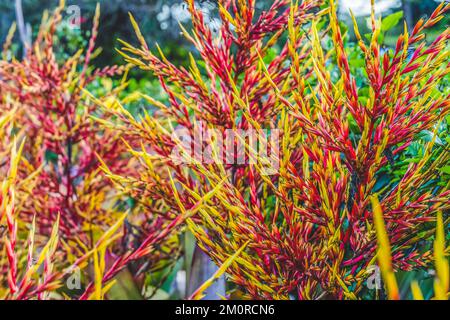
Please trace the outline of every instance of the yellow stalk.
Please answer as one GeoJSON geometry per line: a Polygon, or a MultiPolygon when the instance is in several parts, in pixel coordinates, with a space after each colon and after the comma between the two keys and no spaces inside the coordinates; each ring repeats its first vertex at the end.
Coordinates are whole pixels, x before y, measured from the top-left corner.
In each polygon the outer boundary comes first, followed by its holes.
{"type": "Polygon", "coordinates": [[[436,267],[436,276],[434,284],[435,298],[439,300],[447,300],[447,295],[449,288],[449,265],[448,261],[445,256],[445,233],[442,212],[438,212],[437,218],[436,237],[434,243],[434,255],[436,267]]]}
{"type": "Polygon", "coordinates": [[[391,249],[387,232],[385,226],[382,212],[380,204],[377,197],[373,196],[371,199],[374,217],[374,221],[377,234],[378,246],[377,256],[383,278],[386,284],[388,293],[388,298],[391,300],[399,300],[399,292],[397,283],[392,265],[391,249]]]}

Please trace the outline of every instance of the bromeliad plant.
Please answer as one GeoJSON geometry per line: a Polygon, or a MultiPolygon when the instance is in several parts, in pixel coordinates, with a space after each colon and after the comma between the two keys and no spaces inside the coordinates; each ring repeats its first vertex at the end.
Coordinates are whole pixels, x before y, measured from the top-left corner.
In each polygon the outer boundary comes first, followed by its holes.
{"type": "Polygon", "coordinates": [[[86,53],[81,50],[61,65],[56,59],[54,49],[55,32],[61,21],[64,2],[62,3],[50,18],[45,15],[35,42],[27,51],[27,56],[21,61],[14,59],[2,61],[0,67],[2,110],[7,111],[11,108],[16,108],[15,124],[18,129],[25,129],[30,142],[24,153],[33,168],[45,167],[39,175],[44,183],[39,184],[28,210],[42,211],[38,228],[44,232],[50,230],[58,214],[62,214],[61,229],[65,239],[73,241],[71,245],[75,246],[77,237],[84,244],[92,243],[92,232],[81,232],[90,228],[88,224],[95,225],[99,219],[110,225],[115,216],[102,214],[91,216],[94,211],[102,211],[101,205],[104,201],[108,186],[98,175],[98,169],[96,152],[108,160],[114,159],[114,164],[126,172],[125,159],[121,158],[122,149],[118,146],[118,138],[109,132],[97,130],[88,116],[95,111],[93,103],[88,100],[82,89],[96,79],[122,72],[120,68],[114,67],[89,72],[88,68],[94,49],[98,26],[99,10],[97,11],[90,43],[86,53]]]}
{"type": "MultiPolygon", "coordinates": [[[[0,63],[0,124],[8,126],[1,132],[2,142],[0,153],[6,156],[14,139],[26,138],[28,142],[24,145],[22,165],[17,169],[18,180],[24,180],[31,175],[35,178],[33,188],[27,187],[21,200],[21,211],[1,215],[7,218],[9,237],[4,247],[8,253],[9,265],[1,264],[12,275],[7,277],[6,272],[0,275],[1,294],[8,278],[9,286],[7,297],[20,299],[43,298],[40,288],[18,288],[14,277],[17,273],[17,262],[13,258],[17,220],[23,225],[32,226],[32,234],[41,237],[50,237],[51,251],[55,256],[51,266],[44,264],[44,273],[41,287],[51,291],[49,287],[59,291],[52,297],[79,298],[103,298],[114,283],[114,278],[124,270],[130,273],[139,290],[145,285],[146,275],[176,260],[178,253],[177,237],[173,235],[183,217],[155,216],[141,205],[131,205],[133,200],[119,192],[101,172],[100,165],[106,165],[117,173],[125,176],[137,174],[138,164],[129,156],[120,136],[114,131],[98,127],[92,118],[105,116],[97,106],[98,102],[107,103],[127,85],[121,85],[115,89],[107,89],[112,77],[121,74],[128,68],[114,66],[97,69],[90,66],[92,60],[99,52],[94,48],[98,32],[100,11],[97,5],[88,48],[80,50],[62,62],[57,58],[57,31],[62,22],[65,2],[61,1],[59,6],[52,15],[45,13],[35,41],[26,51],[26,56],[21,60],[11,56],[10,46],[14,38],[14,25],[7,39],[0,63]],[[83,285],[72,292],[61,284],[77,268],[81,269],[78,281],[83,285]],[[98,93],[101,97],[93,98],[86,90],[92,88],[95,83],[106,87],[98,93]],[[56,243],[55,237],[61,241],[56,243]]],[[[13,204],[14,200],[3,198],[5,207],[13,204]]],[[[8,168],[9,161],[5,161],[1,168],[8,168]]],[[[27,286],[26,280],[20,285],[27,286]]]]}
{"type": "MultiPolygon", "coordinates": [[[[423,131],[435,133],[440,123],[450,111],[448,88],[437,90],[449,72],[448,28],[429,44],[425,38],[426,29],[438,23],[450,8],[450,4],[441,4],[427,20],[421,20],[413,28],[406,25],[393,50],[383,49],[380,44],[381,21],[372,9],[371,20],[372,33],[369,42],[361,37],[356,21],[354,26],[359,52],[364,64],[358,84],[351,71],[345,39],[336,14],[336,3],[332,0],[325,6],[322,1],[309,0],[298,2],[278,0],[259,15],[255,14],[256,0],[218,1],[220,29],[211,30],[203,13],[193,0],[187,2],[194,32],[182,31],[199,51],[191,56],[189,68],[178,67],[169,62],[159,48],[159,57],[152,53],[133,18],[132,22],[140,43],[139,48],[125,42],[120,52],[128,62],[158,77],[170,103],[164,104],[146,95],[141,96],[158,111],[147,112],[137,120],[118,102],[102,105],[120,121],[102,121],[108,127],[113,127],[135,140],[127,144],[135,157],[147,168],[135,177],[123,177],[105,166],[104,170],[119,187],[148,203],[149,209],[172,215],[194,213],[187,221],[201,248],[218,264],[228,263],[232,298],[240,292],[245,298],[264,299],[337,299],[375,298],[376,294],[366,289],[365,281],[369,275],[368,267],[376,263],[377,242],[371,197],[378,196],[391,245],[393,270],[419,270],[431,266],[430,240],[433,234],[437,212],[449,213],[450,193],[448,182],[443,184],[440,169],[449,163],[450,152],[435,153],[435,138],[426,144],[421,158],[411,162],[399,181],[382,181],[379,174],[384,170],[395,170],[396,162],[423,131]],[[226,130],[257,130],[260,139],[273,136],[276,128],[283,133],[278,144],[268,143],[272,158],[280,166],[274,175],[266,175],[267,163],[260,158],[250,164],[220,162],[219,143],[226,130]],[[200,151],[207,150],[214,161],[205,161],[176,134],[178,128],[183,128],[185,137],[195,139],[198,123],[218,133],[200,141],[200,151]],[[173,149],[181,150],[181,162],[173,157],[173,149]],[[236,257],[232,256],[245,245],[245,249],[236,257]]],[[[249,158],[254,154],[251,143],[237,139],[225,152],[240,145],[249,158]]]]}
{"type": "MultiPolygon", "coordinates": [[[[0,298],[10,298],[23,299],[27,297],[29,292],[32,291],[40,298],[44,298],[47,291],[54,289],[54,283],[45,281],[52,273],[53,265],[53,258],[56,248],[58,223],[56,223],[48,243],[43,245],[42,249],[35,262],[35,224],[34,219],[28,238],[24,240],[18,237],[19,230],[19,221],[17,217],[17,205],[16,196],[17,188],[16,183],[18,168],[24,144],[17,150],[15,141],[12,150],[8,173],[3,179],[0,200],[0,222],[7,222],[0,231],[2,248],[4,248],[0,260],[0,267],[7,280],[7,287],[0,286],[0,298]],[[38,267],[44,265],[43,272],[38,272],[38,267]]],[[[28,183],[31,181],[23,180],[22,183],[28,183]]]]}
{"type": "MultiPolygon", "coordinates": [[[[374,212],[374,223],[376,228],[379,247],[377,255],[382,274],[385,281],[389,299],[398,300],[400,297],[399,288],[397,283],[395,274],[392,267],[392,258],[390,245],[384,223],[380,205],[376,197],[371,199],[374,212]]],[[[437,219],[436,233],[433,248],[433,252],[436,269],[436,276],[434,280],[434,298],[441,300],[448,300],[449,296],[449,263],[446,257],[444,220],[443,222],[442,212],[437,212],[437,219]]],[[[424,296],[417,281],[415,279],[411,284],[411,289],[413,300],[424,300],[424,296]]]]}

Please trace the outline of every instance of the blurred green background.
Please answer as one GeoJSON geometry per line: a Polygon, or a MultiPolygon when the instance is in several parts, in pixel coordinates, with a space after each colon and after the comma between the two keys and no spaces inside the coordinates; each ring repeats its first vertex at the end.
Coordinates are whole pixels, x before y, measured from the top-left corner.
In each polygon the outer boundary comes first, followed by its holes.
{"type": "MultiPolygon", "coordinates": [[[[101,4],[101,19],[98,43],[103,49],[103,53],[96,62],[99,66],[116,63],[121,63],[121,57],[113,50],[118,46],[117,39],[121,38],[130,41],[134,40],[134,33],[128,18],[128,12],[132,12],[138,21],[143,32],[150,44],[159,43],[163,48],[166,55],[174,62],[184,62],[190,46],[180,34],[178,22],[189,23],[189,18],[182,0],[67,0],[67,7],[74,5],[79,7],[81,15],[81,28],[74,30],[67,28],[62,31],[68,48],[73,50],[84,44],[83,39],[90,30],[90,26],[97,1],[101,4]]],[[[26,28],[30,34],[35,33],[38,28],[42,13],[46,9],[52,9],[58,4],[58,0],[9,0],[0,2],[0,39],[3,41],[12,23],[17,20],[16,7],[18,2],[22,4],[24,21],[26,28]]],[[[422,17],[430,15],[440,0],[376,0],[376,12],[386,15],[396,11],[403,11],[405,19],[410,26],[422,17]]],[[[351,24],[349,13],[350,8],[357,17],[364,32],[369,32],[366,21],[370,11],[370,0],[339,0],[339,14],[347,26],[351,24]]],[[[217,16],[217,9],[214,0],[198,0],[199,4],[207,15],[210,24],[218,23],[217,16]]],[[[386,36],[385,45],[392,45],[395,39],[401,31],[402,26],[400,24],[386,36]]],[[[434,38],[448,23],[448,17],[442,22],[429,35],[430,39],[434,38]]],[[[269,0],[257,0],[258,10],[267,9],[273,1],[269,0]]],[[[350,34],[353,28],[349,28],[350,34]]]]}

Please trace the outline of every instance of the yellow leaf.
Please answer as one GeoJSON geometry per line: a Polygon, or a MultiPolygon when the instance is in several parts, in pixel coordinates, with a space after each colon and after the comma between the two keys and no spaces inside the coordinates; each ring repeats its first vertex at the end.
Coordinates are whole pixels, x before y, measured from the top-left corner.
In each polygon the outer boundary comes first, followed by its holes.
{"type": "Polygon", "coordinates": [[[120,217],[114,225],[110,227],[110,229],[105,232],[100,238],[97,242],[97,244],[96,246],[98,250],[101,250],[104,246],[105,248],[105,243],[106,243],[108,239],[110,239],[113,235],[120,227],[127,216],[128,214],[128,212],[127,212],[120,217]]]}
{"type": "Polygon", "coordinates": [[[437,219],[436,236],[434,244],[434,253],[436,268],[436,276],[434,284],[435,298],[441,300],[447,300],[447,295],[449,287],[449,265],[448,261],[445,256],[445,236],[444,225],[442,216],[442,212],[438,212],[437,219]]]}
{"type": "Polygon", "coordinates": [[[411,288],[412,294],[414,300],[424,300],[424,298],[421,290],[419,286],[417,281],[413,281],[411,284],[411,288]]]}
{"type": "Polygon", "coordinates": [[[382,212],[380,204],[377,197],[373,196],[371,199],[374,217],[374,221],[377,234],[378,244],[378,250],[377,254],[378,260],[382,275],[385,281],[387,287],[388,295],[389,300],[399,300],[399,295],[398,286],[392,266],[391,250],[388,235],[385,226],[382,212]]]}

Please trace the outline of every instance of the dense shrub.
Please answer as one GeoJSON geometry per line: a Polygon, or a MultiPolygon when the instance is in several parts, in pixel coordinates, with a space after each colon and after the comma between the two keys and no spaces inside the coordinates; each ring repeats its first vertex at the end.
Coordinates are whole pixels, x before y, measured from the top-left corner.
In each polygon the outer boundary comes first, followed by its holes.
{"type": "MultiPolygon", "coordinates": [[[[382,22],[372,11],[371,19],[372,33],[368,40],[361,36],[355,23],[358,47],[353,50],[362,62],[355,79],[349,61],[349,50],[344,46],[345,36],[338,21],[334,2],[320,8],[321,1],[310,0],[289,5],[289,1],[275,1],[270,10],[255,17],[255,1],[223,1],[220,6],[221,26],[217,32],[211,31],[193,1],[187,1],[193,24],[193,33],[183,32],[198,49],[197,59],[193,54],[189,69],[172,65],[159,50],[159,58],[151,52],[132,18],[140,44],[138,48],[124,42],[121,51],[126,61],[158,76],[170,100],[168,105],[145,97],[158,111],[137,121],[121,107],[108,109],[122,120],[121,130],[142,140],[139,157],[146,159],[151,175],[141,180],[143,193],[147,186],[173,210],[186,211],[195,207],[200,198],[214,191],[214,195],[187,223],[206,253],[220,265],[246,244],[245,249],[234,261],[228,270],[232,282],[249,298],[301,299],[379,297],[379,292],[366,290],[365,281],[370,274],[369,267],[375,263],[377,245],[370,197],[379,197],[392,249],[392,260],[395,270],[424,270],[432,263],[431,245],[437,211],[448,212],[450,192],[440,169],[448,165],[449,153],[435,147],[439,124],[449,113],[448,89],[436,90],[448,74],[448,28],[432,44],[425,41],[425,30],[437,23],[450,8],[449,4],[441,4],[427,20],[422,20],[410,31],[405,27],[393,51],[379,45],[382,22]],[[252,164],[202,161],[197,151],[209,152],[213,160],[219,160],[220,144],[227,129],[259,131],[259,138],[273,137],[276,128],[281,131],[279,155],[272,151],[271,159],[280,166],[274,175],[267,175],[267,163],[259,159],[252,164]],[[397,181],[381,180],[382,171],[392,171],[408,149],[425,131],[432,134],[420,157],[410,163],[397,181]],[[205,137],[199,149],[191,148],[199,123],[219,134],[205,137]],[[165,172],[151,170],[154,165],[166,165],[178,186],[173,192],[165,172]],[[182,136],[192,138],[186,143],[176,132],[181,127],[184,131],[182,136]],[[179,151],[180,158],[173,158],[173,148],[179,151]],[[279,46],[276,56],[269,54],[279,46]]],[[[249,157],[253,154],[252,145],[244,139],[241,144],[249,157]]],[[[128,183],[136,186],[140,179],[128,183]]],[[[277,145],[268,148],[276,151],[277,145]]]]}
{"type": "MultiPolygon", "coordinates": [[[[119,51],[127,64],[99,69],[92,66],[98,32],[100,11],[97,7],[88,46],[65,58],[57,32],[62,20],[64,0],[52,15],[45,14],[36,38],[23,59],[13,57],[10,48],[14,40],[14,25],[7,38],[0,63],[0,170],[2,185],[0,204],[0,297],[10,299],[76,299],[131,298],[123,293],[132,287],[138,298],[152,298],[179,267],[179,257],[189,261],[185,242],[191,232],[199,246],[220,268],[213,277],[191,295],[192,300],[202,298],[204,290],[225,272],[229,275],[227,298],[264,299],[395,299],[407,297],[399,291],[397,281],[404,272],[436,269],[433,296],[443,300],[448,295],[448,248],[444,245],[450,207],[448,133],[450,107],[448,85],[448,28],[434,40],[427,42],[425,31],[438,23],[450,8],[450,4],[440,4],[428,19],[419,21],[415,27],[406,25],[392,50],[381,45],[384,35],[399,17],[378,18],[373,10],[370,18],[372,34],[361,36],[355,20],[356,45],[349,45],[345,28],[339,23],[334,0],[273,1],[269,9],[258,11],[256,0],[218,0],[220,23],[212,25],[194,0],[186,0],[192,23],[192,33],[181,26],[185,38],[198,50],[190,54],[189,67],[174,66],[157,45],[154,55],[132,15],[130,20],[140,43],[137,47],[122,40],[119,51]],[[158,79],[158,87],[150,90],[127,78],[132,65],[158,79]],[[380,267],[386,288],[370,291],[366,283],[376,266],[380,267]],[[68,282],[81,282],[75,291],[68,282]]],[[[424,296],[416,281],[411,287],[415,299],[424,296]]]]}
{"type": "MultiPolygon", "coordinates": [[[[108,178],[101,174],[100,163],[104,164],[123,175],[131,175],[138,170],[137,163],[133,162],[119,136],[115,131],[102,129],[94,122],[93,117],[105,117],[96,107],[99,102],[108,103],[122,87],[112,88],[110,77],[122,74],[126,68],[114,66],[97,69],[90,66],[91,59],[98,54],[95,49],[100,11],[98,5],[87,50],[80,49],[68,59],[58,60],[55,53],[57,40],[56,32],[61,23],[64,1],[60,5],[51,16],[45,15],[37,37],[24,59],[9,58],[8,50],[12,39],[14,26],[4,48],[3,59],[0,63],[0,108],[5,126],[2,132],[2,152],[8,153],[14,139],[26,140],[23,150],[23,165],[19,168],[18,179],[31,179],[33,183],[25,186],[20,201],[20,208],[14,217],[20,227],[19,232],[24,232],[32,225],[33,233],[44,239],[55,233],[60,240],[58,246],[54,235],[51,240],[55,266],[45,266],[45,272],[39,281],[39,288],[28,287],[27,282],[16,283],[15,277],[29,269],[18,269],[18,263],[24,262],[15,256],[13,245],[6,245],[8,260],[2,260],[2,269],[11,270],[11,276],[0,275],[1,284],[8,279],[9,289],[0,293],[8,298],[31,298],[49,289],[61,286],[60,280],[71,275],[77,267],[83,269],[79,281],[83,284],[73,292],[65,292],[66,296],[86,298],[93,292],[95,298],[103,297],[105,290],[102,286],[111,287],[111,280],[126,267],[133,276],[140,277],[147,271],[158,269],[175,259],[178,251],[177,239],[169,239],[172,220],[156,217],[140,205],[130,205],[130,199],[121,195],[108,178]],[[96,83],[102,84],[101,97],[93,98],[85,91],[96,83]]],[[[31,247],[29,254],[31,259],[36,254],[31,247]]],[[[5,242],[14,244],[13,238],[6,238],[5,242]]],[[[10,228],[10,236],[15,237],[14,230],[10,228]]],[[[2,222],[5,215],[2,207],[2,222]]]]}

